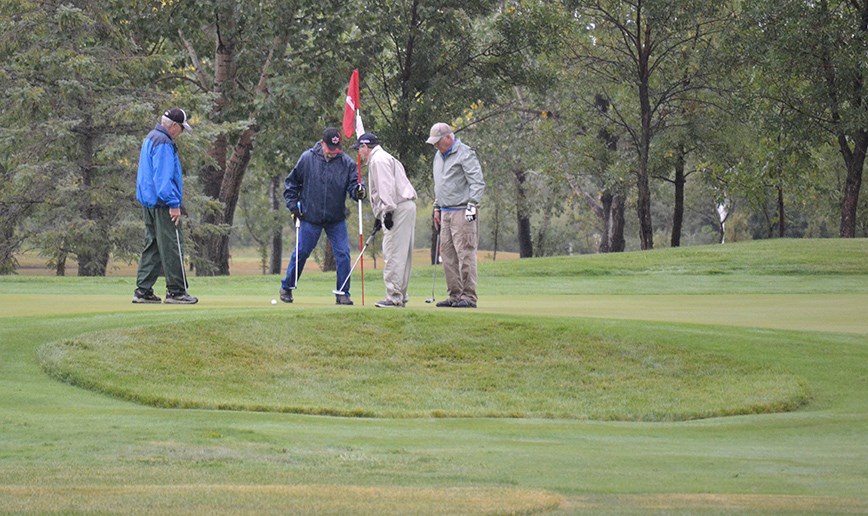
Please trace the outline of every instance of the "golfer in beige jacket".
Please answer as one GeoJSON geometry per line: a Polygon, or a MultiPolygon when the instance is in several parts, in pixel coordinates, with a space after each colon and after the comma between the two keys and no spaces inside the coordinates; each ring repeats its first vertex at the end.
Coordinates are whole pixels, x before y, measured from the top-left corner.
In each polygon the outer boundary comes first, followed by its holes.
{"type": "Polygon", "coordinates": [[[383,227],[384,231],[383,246],[384,266],[383,273],[386,297],[374,305],[381,308],[395,308],[404,307],[408,300],[408,286],[411,273],[415,233],[416,203],[417,193],[407,178],[403,165],[394,157],[382,148],[378,137],[372,133],[364,133],[352,147],[357,149],[363,161],[367,164],[370,199],[373,213],[376,219],[375,228],[383,227]]]}

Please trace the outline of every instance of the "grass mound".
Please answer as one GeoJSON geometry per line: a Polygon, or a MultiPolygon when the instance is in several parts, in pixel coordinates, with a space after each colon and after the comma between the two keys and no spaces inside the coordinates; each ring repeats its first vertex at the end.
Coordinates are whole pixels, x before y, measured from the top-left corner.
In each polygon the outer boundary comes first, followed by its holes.
{"type": "Polygon", "coordinates": [[[265,411],[344,416],[411,418],[416,417],[529,417],[610,420],[672,421],[730,415],[794,410],[809,399],[806,382],[791,374],[751,361],[691,349],[689,340],[645,338],[639,322],[604,327],[596,323],[572,319],[503,317],[483,314],[358,311],[323,310],[291,314],[256,313],[247,316],[98,332],[44,345],[39,352],[41,365],[50,375],[69,383],[147,405],[166,407],[265,411]]]}

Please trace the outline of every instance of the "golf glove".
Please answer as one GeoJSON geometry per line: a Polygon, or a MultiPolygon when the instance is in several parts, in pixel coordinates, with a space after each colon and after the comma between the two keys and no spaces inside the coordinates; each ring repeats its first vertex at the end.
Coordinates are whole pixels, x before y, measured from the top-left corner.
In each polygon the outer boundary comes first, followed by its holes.
{"type": "Polygon", "coordinates": [[[294,208],[290,208],[291,218],[292,216],[293,221],[300,220],[302,219],[302,215],[298,207],[292,207],[294,208]]]}
{"type": "Polygon", "coordinates": [[[376,220],[375,218],[373,229],[374,232],[378,231],[382,228],[382,224],[381,220],[377,218],[376,220]]]}
{"type": "Polygon", "coordinates": [[[357,184],[355,188],[355,196],[357,200],[363,200],[366,198],[367,194],[365,186],[361,184],[357,184]]]}
{"type": "Polygon", "coordinates": [[[465,219],[469,222],[473,222],[477,217],[477,205],[473,203],[468,203],[468,204],[465,210],[465,219]]]}
{"type": "Polygon", "coordinates": [[[391,230],[394,224],[393,220],[393,216],[392,212],[388,212],[384,215],[383,220],[383,225],[386,229],[387,230],[391,230]]]}

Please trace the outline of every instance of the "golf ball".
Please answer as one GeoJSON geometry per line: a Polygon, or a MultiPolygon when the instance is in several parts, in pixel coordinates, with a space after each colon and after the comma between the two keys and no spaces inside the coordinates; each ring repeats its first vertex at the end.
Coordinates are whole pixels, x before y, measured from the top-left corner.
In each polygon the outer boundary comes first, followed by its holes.
{"type": "Polygon", "coordinates": [[[271,302],[272,305],[276,305],[277,304],[277,300],[276,299],[272,299],[271,302]]]}

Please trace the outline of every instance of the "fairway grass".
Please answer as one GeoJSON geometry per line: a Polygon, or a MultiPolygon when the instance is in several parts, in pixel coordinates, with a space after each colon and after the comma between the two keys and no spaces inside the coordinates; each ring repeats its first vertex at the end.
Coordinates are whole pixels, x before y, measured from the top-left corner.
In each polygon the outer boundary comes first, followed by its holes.
{"type": "MultiPolygon", "coordinates": [[[[727,513],[867,513],[868,497],[868,242],[863,240],[761,242],[610,255],[490,263],[480,267],[480,309],[461,312],[422,303],[431,294],[431,266],[417,266],[411,281],[411,307],[396,314],[371,307],[383,286],[376,272],[367,276],[368,306],[361,306],[359,282],[353,284],[356,307],[334,307],[334,274],[306,273],[292,305],[271,306],[279,277],[190,278],[199,305],[188,307],[131,305],[132,278],[0,277],[0,513],[422,514],[727,513]],[[786,411],[694,419],[683,410],[646,421],[612,421],[588,418],[587,410],[517,410],[523,417],[437,417],[435,404],[398,407],[408,384],[435,393],[425,367],[450,349],[443,371],[472,365],[467,374],[438,378],[464,387],[484,385],[489,371],[499,345],[513,372],[504,401],[532,406],[564,400],[532,400],[531,391],[556,392],[542,371],[564,360],[571,376],[580,365],[566,350],[575,343],[596,343],[628,371],[651,355],[689,359],[706,375],[737,384],[752,375],[780,375],[811,394],[803,403],[786,411]],[[285,402],[294,380],[308,369],[285,359],[313,365],[318,352],[372,369],[335,377],[352,383],[312,392],[310,407],[334,407],[348,384],[361,391],[344,408],[380,405],[380,417],[334,417],[262,411],[144,406],[134,393],[159,393],[163,398],[218,401],[251,392],[250,384],[262,383],[248,403],[261,403],[270,387],[276,410],[302,404],[285,402]],[[216,352],[224,369],[243,361],[203,336],[234,330],[250,368],[241,367],[226,385],[207,385],[202,371],[189,371],[189,382],[173,373],[198,356],[216,352]],[[381,381],[391,365],[406,367],[418,367],[397,384],[365,385],[365,378],[381,381]],[[91,375],[88,387],[111,391],[111,396],[54,379],[42,367],[65,367],[54,374],[74,382],[72,374],[91,375]],[[150,334],[161,338],[135,347],[111,339],[150,334]],[[445,347],[431,336],[470,338],[468,347],[445,347]],[[175,357],[163,373],[156,366],[158,357],[175,357]],[[634,365],[622,359],[631,350],[638,353],[634,365]],[[130,369],[115,379],[109,366],[130,369]],[[274,363],[262,364],[261,345],[274,363]],[[537,356],[551,360],[536,369],[537,356]],[[365,337],[368,347],[351,345],[365,337]],[[171,392],[188,388],[190,397],[171,392]]],[[[438,402],[453,401],[455,407],[491,402],[481,391],[464,398],[441,388],[438,402]]],[[[632,374],[647,382],[646,368],[635,367],[632,374]]],[[[599,388],[584,395],[599,398],[599,388]]]]}

